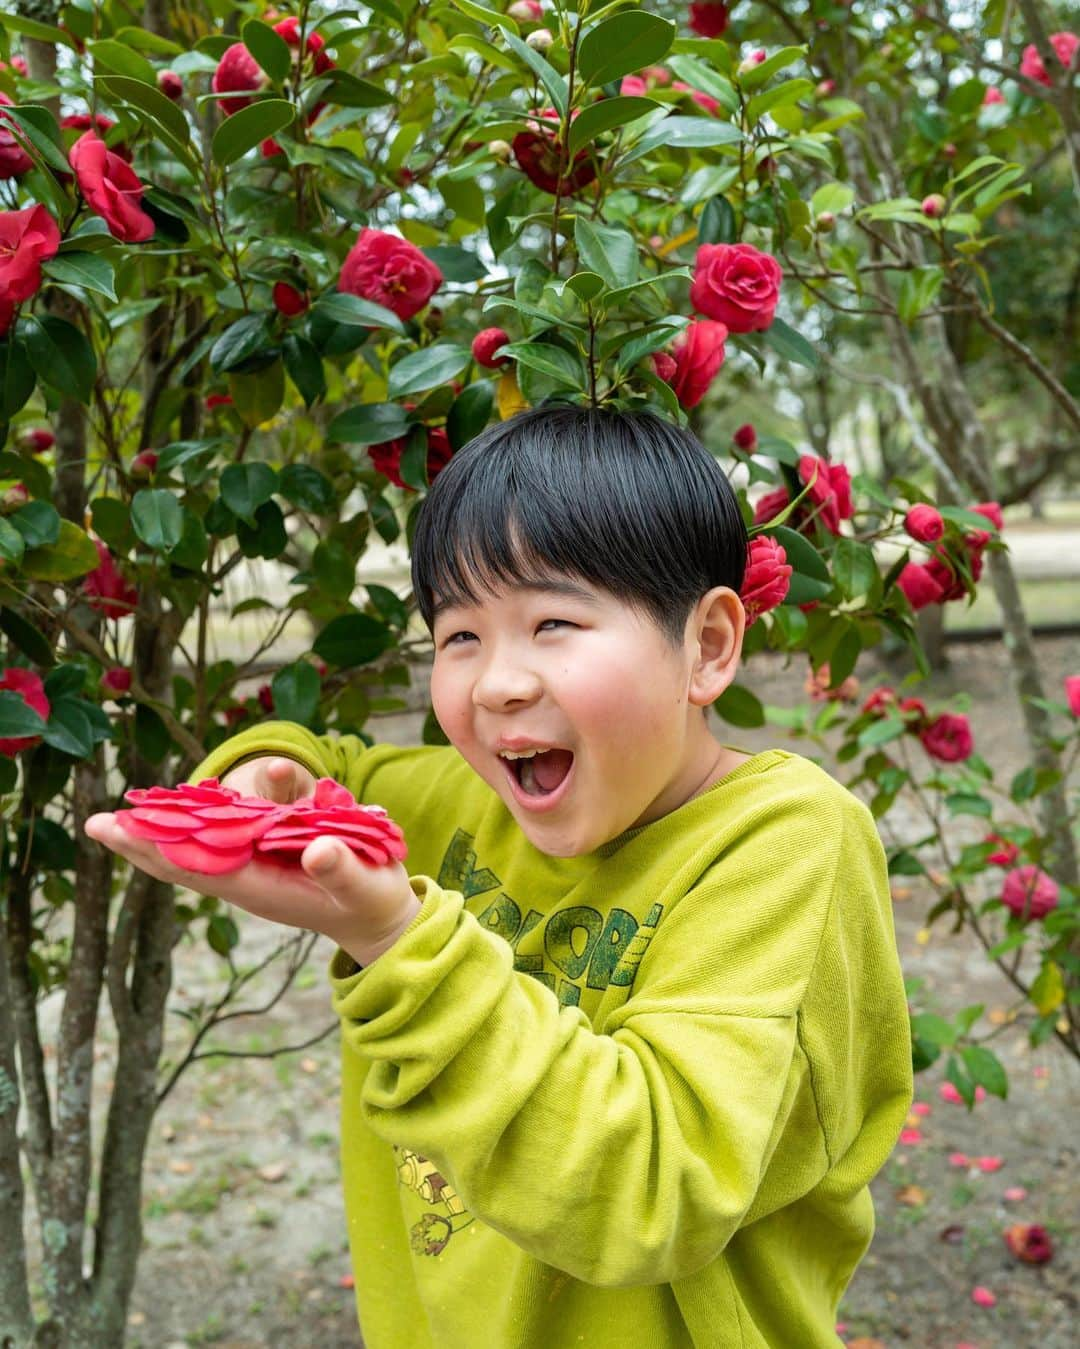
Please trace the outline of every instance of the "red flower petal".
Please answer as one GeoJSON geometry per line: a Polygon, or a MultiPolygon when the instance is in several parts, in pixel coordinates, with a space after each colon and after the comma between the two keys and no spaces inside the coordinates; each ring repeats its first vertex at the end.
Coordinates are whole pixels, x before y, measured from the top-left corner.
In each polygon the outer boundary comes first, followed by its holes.
{"type": "Polygon", "coordinates": [[[240,869],[253,858],[253,849],[250,843],[238,848],[225,850],[206,847],[196,839],[188,839],[181,842],[159,844],[159,849],[164,857],[175,865],[184,869],[209,875],[225,874],[240,869]]]}

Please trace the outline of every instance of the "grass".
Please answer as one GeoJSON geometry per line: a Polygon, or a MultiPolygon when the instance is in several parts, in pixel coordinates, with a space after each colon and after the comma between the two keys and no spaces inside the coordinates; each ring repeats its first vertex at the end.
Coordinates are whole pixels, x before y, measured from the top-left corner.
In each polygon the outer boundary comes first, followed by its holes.
{"type": "MultiPolygon", "coordinates": [[[[1020,588],[1029,623],[1035,626],[1054,623],[1075,622],[1077,618],[1077,583],[1075,579],[1046,579],[1039,578],[1022,580],[1020,588]]],[[[984,578],[977,588],[975,602],[969,607],[957,601],[946,606],[946,631],[961,631],[987,627],[1001,627],[1000,613],[995,596],[988,580],[984,578]]]]}

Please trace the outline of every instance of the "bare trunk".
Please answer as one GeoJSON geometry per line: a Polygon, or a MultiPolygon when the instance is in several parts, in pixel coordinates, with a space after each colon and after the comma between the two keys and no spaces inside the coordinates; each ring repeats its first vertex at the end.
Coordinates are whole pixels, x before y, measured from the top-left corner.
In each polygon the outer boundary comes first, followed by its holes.
{"type": "Polygon", "coordinates": [[[16,1030],[12,1009],[6,936],[0,924],[0,1348],[25,1344],[31,1336],[33,1325],[28,1282],[24,1228],[25,1200],[17,1126],[19,1094],[16,1060],[16,1030]]]}

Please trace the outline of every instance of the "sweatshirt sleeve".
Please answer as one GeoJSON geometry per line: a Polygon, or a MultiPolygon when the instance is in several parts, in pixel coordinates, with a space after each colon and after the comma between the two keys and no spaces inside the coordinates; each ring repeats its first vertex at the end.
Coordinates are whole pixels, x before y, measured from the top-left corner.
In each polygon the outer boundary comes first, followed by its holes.
{"type": "Polygon", "coordinates": [[[196,782],[208,777],[221,777],[244,760],[267,755],[275,755],[294,759],[309,769],[317,778],[326,776],[348,786],[350,771],[367,747],[359,736],[318,736],[299,724],[286,721],[269,721],[236,734],[217,747],[192,772],[189,781],[196,782]]]}
{"type": "MultiPolygon", "coordinates": [[[[401,938],[372,965],[360,971],[339,951],[330,968],[335,1003],[348,1047],[370,1063],[361,1094],[362,1115],[378,1137],[422,1152],[451,1179],[471,1213],[533,1256],[590,1284],[612,1287],[672,1282],[694,1273],[720,1253],[756,1202],[752,1218],[761,1217],[760,1182],[781,1136],[799,1141],[789,1183],[805,1194],[829,1166],[804,1077],[794,1008],[755,1015],[728,1011],[708,991],[671,994],[667,977],[627,1001],[612,1032],[597,1033],[579,1007],[561,1006],[549,988],[513,967],[513,950],[465,909],[462,896],[419,876],[411,881],[423,907],[401,938]]],[[[683,954],[684,970],[699,968],[700,946],[683,954]]],[[[702,926],[718,894],[698,906],[702,926]]]]}

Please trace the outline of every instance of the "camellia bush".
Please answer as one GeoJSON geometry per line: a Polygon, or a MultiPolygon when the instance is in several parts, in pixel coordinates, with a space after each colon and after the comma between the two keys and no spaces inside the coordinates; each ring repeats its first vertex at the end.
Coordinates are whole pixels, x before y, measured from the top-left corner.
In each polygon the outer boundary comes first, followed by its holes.
{"type": "MultiPolygon", "coordinates": [[[[364,734],[371,714],[392,709],[429,647],[410,596],[356,576],[370,542],[409,543],[418,504],[447,460],[491,421],[549,401],[654,411],[695,427],[732,473],[750,529],[747,650],[804,653],[825,706],[794,729],[843,729],[841,756],[883,817],[901,790],[917,790],[928,806],[927,836],[891,850],[893,871],[943,876],[940,911],[971,927],[1038,1015],[1031,1033],[1080,1051],[1075,820],[1076,690],[1060,705],[1041,688],[1004,542],[985,427],[955,427],[972,397],[943,327],[950,312],[967,310],[1067,422],[1076,404],[1048,354],[994,317],[991,279],[994,212],[1025,201],[1057,142],[1070,163],[1075,44],[1043,28],[1017,45],[995,16],[947,41],[935,14],[815,1],[798,6],[670,4],[369,0],[362,6],[305,3],[273,11],[226,2],[210,7],[149,5],[139,25],[122,5],[34,4],[6,11],[0,78],[0,785],[5,823],[0,934],[0,1344],[120,1345],[140,1246],[141,1166],[153,1114],[257,970],[241,965],[238,928],[214,899],[184,899],[85,840],[82,823],[133,788],[175,784],[232,731],[270,713],[316,730],[364,734]],[[850,718],[842,694],[863,652],[889,639],[919,650],[915,611],[971,597],[986,564],[1003,607],[1032,747],[1032,767],[1013,782],[1006,811],[959,715],[883,689],[850,718]],[[722,420],[747,387],[800,389],[873,332],[894,342],[927,473],[881,483],[829,454],[722,420]],[[207,941],[229,971],[224,998],[187,1012],[192,1042],[174,1061],[161,1061],[172,953],[179,940],[207,941]],[[100,1149],[91,1148],[94,1044],[104,992],[119,1044],[100,1149]],[[939,104],[916,113],[905,145],[878,120],[923,71],[937,71],[939,104]],[[228,607],[226,581],[255,561],[276,588],[228,607]],[[33,1194],[40,1276],[30,1292],[25,1175],[33,1194]],[[994,839],[953,847],[953,816],[972,815],[994,839]],[[40,1008],[53,993],[63,998],[54,1044],[47,1044],[40,1008]],[[914,737],[942,767],[929,778],[903,756],[914,737]],[[1025,945],[1039,970],[1028,980],[1017,964],[1025,945]]],[[[969,1103],[977,1086],[1004,1093],[1004,1074],[969,1013],[955,1023],[916,1014],[919,1066],[950,1048],[949,1075],[969,1103]]],[[[737,727],[765,721],[750,675],[716,706],[737,727]]],[[[285,946],[275,966],[287,984],[311,945],[303,936],[285,946]]]]}

